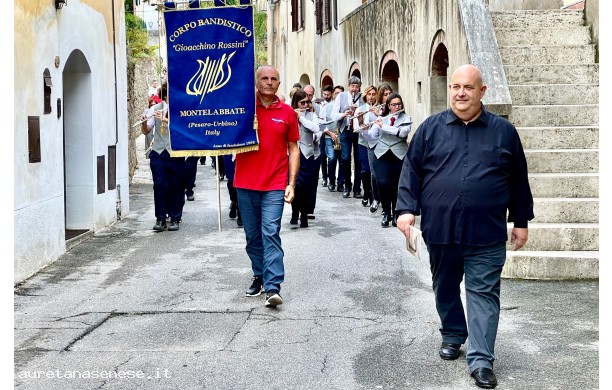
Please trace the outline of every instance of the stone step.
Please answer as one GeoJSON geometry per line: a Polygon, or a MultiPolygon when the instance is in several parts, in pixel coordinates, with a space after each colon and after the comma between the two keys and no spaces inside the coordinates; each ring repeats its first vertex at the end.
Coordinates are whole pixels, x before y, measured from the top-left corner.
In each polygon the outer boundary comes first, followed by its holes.
{"type": "Polygon", "coordinates": [[[599,198],[599,175],[596,173],[536,173],[529,172],[529,181],[533,197],[536,198],[599,198]]]}
{"type": "Polygon", "coordinates": [[[572,279],[599,279],[599,251],[556,251],[552,252],[544,251],[526,251],[522,249],[518,251],[507,251],[506,263],[502,272],[502,278],[525,279],[574,280],[572,279]]]}
{"type": "Polygon", "coordinates": [[[595,45],[557,45],[555,46],[500,46],[499,49],[502,61],[506,65],[514,65],[518,64],[523,65],[554,64],[590,64],[594,63],[595,57],[595,45]]]}
{"type": "MultiPolygon", "coordinates": [[[[541,251],[595,251],[599,250],[599,225],[596,223],[529,223],[529,232],[528,241],[522,249],[528,251],[532,250],[541,251]]],[[[511,237],[512,224],[509,224],[508,233],[508,245],[511,237]]]]}
{"type": "Polygon", "coordinates": [[[508,83],[512,85],[533,84],[599,84],[599,64],[590,64],[549,64],[527,65],[512,65],[504,64],[504,69],[508,83]]]}
{"type": "Polygon", "coordinates": [[[584,25],[583,10],[513,10],[508,11],[497,11],[491,13],[493,28],[524,28],[528,26],[551,27],[580,26],[584,25]]]}
{"type": "Polygon", "coordinates": [[[599,107],[596,103],[591,105],[536,105],[524,106],[516,105],[512,107],[512,111],[508,118],[516,127],[533,127],[560,126],[599,126],[599,107]]]}
{"type": "Polygon", "coordinates": [[[537,223],[599,223],[599,199],[595,198],[534,198],[534,210],[535,218],[530,222],[537,223]]]}
{"type": "Polygon", "coordinates": [[[525,153],[529,171],[531,173],[597,173],[599,169],[599,149],[527,149],[525,153]]]}
{"type": "Polygon", "coordinates": [[[552,27],[542,27],[538,26],[532,28],[525,26],[519,28],[495,28],[495,34],[498,46],[520,46],[543,45],[586,45],[591,43],[590,28],[586,26],[552,27]]]}
{"type": "Polygon", "coordinates": [[[509,85],[510,93],[513,105],[568,105],[595,104],[599,104],[599,86],[596,84],[583,84],[579,85],[571,84],[530,84],[526,85],[509,85]]]}
{"type": "Polygon", "coordinates": [[[524,149],[595,149],[599,148],[599,127],[587,126],[568,126],[566,127],[516,127],[521,139],[521,141],[524,149]]]}

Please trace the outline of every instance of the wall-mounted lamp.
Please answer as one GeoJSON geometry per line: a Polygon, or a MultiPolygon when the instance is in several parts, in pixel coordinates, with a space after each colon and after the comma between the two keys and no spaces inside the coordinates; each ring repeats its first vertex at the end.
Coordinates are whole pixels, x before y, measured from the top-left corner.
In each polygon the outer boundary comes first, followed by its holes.
{"type": "Polygon", "coordinates": [[[67,5],[67,0],[55,0],[55,5],[56,9],[60,9],[64,6],[67,5]]]}

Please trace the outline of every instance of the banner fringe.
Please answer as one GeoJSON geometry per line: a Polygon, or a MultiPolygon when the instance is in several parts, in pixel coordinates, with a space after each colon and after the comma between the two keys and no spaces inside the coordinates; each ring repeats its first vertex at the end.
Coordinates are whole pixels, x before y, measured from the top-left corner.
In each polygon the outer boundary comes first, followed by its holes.
{"type": "Polygon", "coordinates": [[[171,157],[190,157],[219,156],[242,153],[247,152],[259,150],[259,145],[253,145],[245,147],[231,149],[215,150],[193,150],[175,151],[171,151],[170,154],[171,157]]]}

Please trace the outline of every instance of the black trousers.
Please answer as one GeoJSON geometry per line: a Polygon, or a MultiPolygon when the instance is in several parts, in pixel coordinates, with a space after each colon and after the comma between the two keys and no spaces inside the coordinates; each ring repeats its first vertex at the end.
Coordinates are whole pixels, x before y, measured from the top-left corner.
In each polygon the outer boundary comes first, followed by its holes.
{"type": "Polygon", "coordinates": [[[391,150],[389,150],[379,158],[375,159],[373,166],[376,178],[380,200],[383,211],[389,215],[394,215],[390,213],[395,213],[399,181],[402,167],[402,160],[393,154],[391,150]]]}

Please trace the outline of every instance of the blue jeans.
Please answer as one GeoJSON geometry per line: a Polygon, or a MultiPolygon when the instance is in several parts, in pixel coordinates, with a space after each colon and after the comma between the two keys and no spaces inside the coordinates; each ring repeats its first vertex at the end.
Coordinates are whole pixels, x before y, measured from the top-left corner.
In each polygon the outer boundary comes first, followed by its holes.
{"type": "Polygon", "coordinates": [[[284,206],[284,191],[280,190],[268,191],[260,191],[237,188],[238,206],[242,217],[246,239],[246,250],[251,262],[253,276],[262,277],[265,291],[276,290],[280,291],[280,286],[284,279],[284,267],[283,258],[284,254],[281,244],[280,234],[281,222],[284,206]]]}
{"type": "MultiPolygon", "coordinates": [[[[339,152],[334,149],[333,140],[329,137],[325,137],[325,155],[327,159],[327,176],[329,185],[336,185],[336,171],[338,160],[338,156],[339,152]]],[[[344,174],[341,168],[338,173],[338,183],[342,183],[344,180],[344,174]]]]}
{"type": "Polygon", "coordinates": [[[502,242],[486,246],[470,246],[454,244],[427,244],[430,257],[430,263],[437,310],[441,321],[442,342],[462,344],[469,338],[466,359],[470,373],[481,367],[492,368],[495,359],[494,350],[499,321],[501,273],[506,259],[506,242],[502,242]],[[460,285],[465,275],[465,282],[467,313],[467,322],[464,313],[460,285]]]}
{"type": "Polygon", "coordinates": [[[344,174],[344,183],[340,182],[344,185],[345,190],[350,191],[351,189],[355,192],[361,192],[361,163],[359,158],[358,141],[358,134],[348,130],[344,130],[340,135],[340,140],[342,145],[341,154],[341,169],[344,174]],[[354,181],[351,183],[352,164],[354,164],[354,181]],[[353,161],[350,160],[352,156],[353,161]]]}

